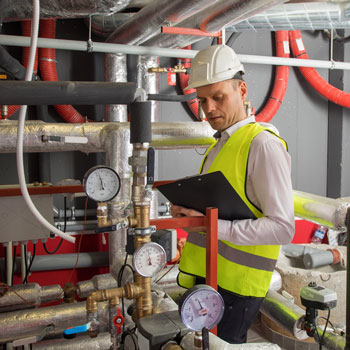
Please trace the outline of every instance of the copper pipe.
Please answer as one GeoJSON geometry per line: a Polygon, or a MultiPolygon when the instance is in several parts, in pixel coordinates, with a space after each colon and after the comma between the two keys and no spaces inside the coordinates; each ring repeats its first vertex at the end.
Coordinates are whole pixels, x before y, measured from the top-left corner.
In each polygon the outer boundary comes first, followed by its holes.
{"type": "Polygon", "coordinates": [[[148,228],[150,225],[150,207],[149,205],[145,206],[141,206],[135,205],[134,208],[134,212],[137,223],[136,226],[138,228],[148,228]]]}

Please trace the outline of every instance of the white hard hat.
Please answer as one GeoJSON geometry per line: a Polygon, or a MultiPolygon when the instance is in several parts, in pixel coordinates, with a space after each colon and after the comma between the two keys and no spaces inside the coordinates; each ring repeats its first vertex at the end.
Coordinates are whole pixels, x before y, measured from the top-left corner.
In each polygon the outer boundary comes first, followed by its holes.
{"type": "Polygon", "coordinates": [[[223,45],[212,45],[198,52],[192,61],[188,87],[185,89],[195,88],[199,87],[234,78],[239,78],[241,74],[244,74],[244,68],[234,51],[229,46],[223,45]]]}

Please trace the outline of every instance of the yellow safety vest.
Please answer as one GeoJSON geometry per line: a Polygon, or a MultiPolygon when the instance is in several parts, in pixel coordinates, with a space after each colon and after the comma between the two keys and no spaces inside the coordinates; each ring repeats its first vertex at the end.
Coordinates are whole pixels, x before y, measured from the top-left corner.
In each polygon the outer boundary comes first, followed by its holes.
{"type": "MultiPolygon", "coordinates": [[[[226,290],[239,295],[257,297],[265,297],[269,287],[273,271],[279,254],[280,245],[251,245],[247,246],[235,245],[227,241],[219,240],[218,245],[218,286],[226,290]]],[[[208,172],[221,171],[233,187],[257,218],[263,217],[263,213],[247,198],[245,186],[249,151],[251,143],[255,136],[265,129],[279,138],[287,149],[286,142],[270,130],[261,126],[257,123],[250,123],[237,130],[227,141],[214,160],[208,172]]],[[[183,250],[179,266],[178,284],[188,289],[194,285],[196,276],[205,278],[206,274],[206,240],[205,233],[197,232],[190,232],[183,250]]],[[[208,149],[206,156],[213,146],[208,149]]],[[[204,158],[201,169],[204,163],[204,158]]]]}

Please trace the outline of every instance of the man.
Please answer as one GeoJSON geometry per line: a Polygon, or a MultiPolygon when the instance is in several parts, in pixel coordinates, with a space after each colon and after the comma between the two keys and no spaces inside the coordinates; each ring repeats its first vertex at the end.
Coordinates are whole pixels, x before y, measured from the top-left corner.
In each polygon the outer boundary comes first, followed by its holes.
{"type": "MultiPolygon", "coordinates": [[[[218,139],[217,143],[208,149],[199,172],[206,173],[220,170],[258,219],[228,221],[219,219],[218,226],[219,249],[218,258],[218,286],[225,303],[225,310],[223,318],[218,326],[218,336],[229,343],[246,343],[247,332],[258,312],[262,302],[268,290],[273,270],[279,254],[280,245],[290,243],[294,233],[294,213],[290,166],[290,158],[286,150],[286,143],[272,131],[256,123],[254,117],[248,117],[245,110],[244,101],[247,95],[247,87],[242,77],[244,69],[233,50],[226,45],[209,47],[199,52],[194,59],[192,64],[188,88],[196,88],[198,98],[209,123],[218,132],[213,136],[218,139]]],[[[187,288],[199,283],[205,283],[205,241],[203,233],[190,232],[180,260],[178,282],[182,286],[187,288]]],[[[203,215],[195,210],[174,205],[171,210],[173,217],[203,215]]]]}

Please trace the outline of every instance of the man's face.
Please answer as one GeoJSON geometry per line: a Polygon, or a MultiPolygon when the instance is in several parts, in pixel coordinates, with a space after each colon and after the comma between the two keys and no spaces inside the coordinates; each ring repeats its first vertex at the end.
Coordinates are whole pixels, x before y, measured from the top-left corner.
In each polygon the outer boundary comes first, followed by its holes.
{"type": "Polygon", "coordinates": [[[202,108],[212,128],[219,131],[222,131],[234,124],[247,117],[244,107],[243,102],[247,95],[247,88],[244,81],[236,80],[231,79],[208,85],[197,88],[197,96],[201,103],[202,108]]]}

